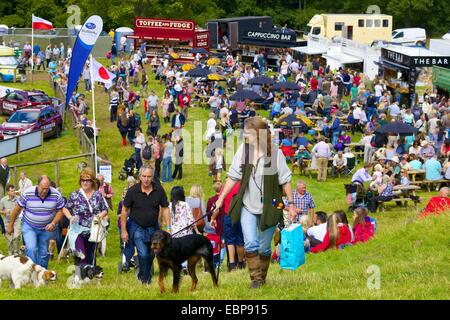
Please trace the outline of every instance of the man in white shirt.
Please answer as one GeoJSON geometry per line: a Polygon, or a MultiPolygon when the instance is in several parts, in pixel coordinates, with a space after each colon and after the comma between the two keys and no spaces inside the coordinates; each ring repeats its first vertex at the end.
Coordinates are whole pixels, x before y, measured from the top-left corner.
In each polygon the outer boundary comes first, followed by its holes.
{"type": "Polygon", "coordinates": [[[120,39],[120,44],[122,48],[123,52],[126,52],[126,44],[127,40],[125,36],[122,36],[120,39]]]}
{"type": "Polygon", "coordinates": [[[32,182],[27,176],[25,172],[23,170],[20,175],[19,186],[19,190],[15,192],[19,195],[21,195],[24,191],[25,190],[30,187],[33,186],[32,182]]]}
{"type": "Polygon", "coordinates": [[[321,243],[322,243],[327,231],[327,216],[325,212],[319,211],[315,213],[315,219],[314,226],[308,229],[307,232],[307,238],[309,241],[311,247],[313,247],[321,243]]]}
{"type": "Polygon", "coordinates": [[[346,173],[347,162],[347,158],[343,156],[343,152],[342,151],[338,151],[338,153],[333,157],[333,161],[332,174],[334,178],[336,175],[337,174],[346,173]]]}
{"type": "Polygon", "coordinates": [[[401,111],[397,101],[394,102],[394,103],[389,106],[389,107],[391,118],[395,118],[399,115],[401,111]]]}
{"type": "Polygon", "coordinates": [[[153,112],[151,111],[157,110],[158,106],[158,98],[155,94],[154,90],[152,90],[150,95],[148,96],[147,101],[150,115],[153,112]]]}
{"type": "Polygon", "coordinates": [[[370,164],[365,164],[364,167],[356,171],[352,178],[352,183],[357,183],[361,185],[362,186],[364,186],[364,183],[372,180],[372,176],[369,173],[369,169],[373,166],[370,164]]]}
{"type": "Polygon", "coordinates": [[[318,143],[314,146],[312,150],[312,154],[316,157],[317,161],[317,165],[318,173],[317,181],[326,181],[327,171],[328,161],[330,157],[331,153],[330,146],[324,141],[324,137],[322,136],[321,136],[318,143]]]}
{"type": "Polygon", "coordinates": [[[374,90],[375,88],[375,96],[377,103],[383,94],[383,87],[380,82],[376,85],[375,84],[374,90]]]}

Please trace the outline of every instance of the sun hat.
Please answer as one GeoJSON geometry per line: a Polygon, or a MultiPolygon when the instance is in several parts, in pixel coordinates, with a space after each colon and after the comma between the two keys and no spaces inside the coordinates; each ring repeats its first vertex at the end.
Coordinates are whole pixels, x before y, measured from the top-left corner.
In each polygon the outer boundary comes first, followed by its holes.
{"type": "Polygon", "coordinates": [[[300,145],[299,148],[299,150],[306,150],[305,146],[304,145],[300,145]]]}
{"type": "Polygon", "coordinates": [[[400,162],[399,158],[397,156],[393,156],[391,160],[392,161],[398,163],[400,162]]]}

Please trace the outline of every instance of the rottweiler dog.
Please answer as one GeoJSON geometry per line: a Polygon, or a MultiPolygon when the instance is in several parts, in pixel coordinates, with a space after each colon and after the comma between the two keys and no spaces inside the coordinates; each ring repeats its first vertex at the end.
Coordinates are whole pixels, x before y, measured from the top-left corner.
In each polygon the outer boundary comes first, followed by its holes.
{"type": "Polygon", "coordinates": [[[173,270],[173,293],[179,292],[179,286],[182,268],[182,263],[187,260],[188,262],[188,272],[192,279],[191,291],[195,290],[198,282],[195,271],[196,265],[201,258],[205,260],[209,273],[211,274],[214,287],[218,287],[217,277],[214,269],[213,260],[213,247],[210,241],[203,235],[192,234],[178,238],[172,238],[170,234],[164,231],[159,230],[154,233],[151,240],[151,248],[157,259],[159,266],[159,284],[161,293],[165,292],[164,282],[164,278],[167,274],[169,268],[173,270]]]}

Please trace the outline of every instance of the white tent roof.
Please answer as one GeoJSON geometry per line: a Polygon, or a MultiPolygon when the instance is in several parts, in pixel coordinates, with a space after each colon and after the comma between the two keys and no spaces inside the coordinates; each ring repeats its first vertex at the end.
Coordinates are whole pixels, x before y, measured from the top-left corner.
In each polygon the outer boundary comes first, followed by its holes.
{"type": "Polygon", "coordinates": [[[316,55],[326,53],[326,48],[322,49],[318,48],[319,47],[304,46],[302,47],[295,47],[291,48],[292,50],[303,53],[309,55],[316,55]]]}
{"type": "Polygon", "coordinates": [[[134,31],[134,30],[128,27],[120,27],[116,29],[115,28],[115,32],[124,33],[129,33],[129,32],[133,33],[134,31]]]}
{"type": "Polygon", "coordinates": [[[363,59],[350,55],[343,53],[334,53],[331,55],[325,54],[321,56],[326,59],[331,59],[339,61],[341,64],[345,64],[358,63],[363,62],[363,59]]]}

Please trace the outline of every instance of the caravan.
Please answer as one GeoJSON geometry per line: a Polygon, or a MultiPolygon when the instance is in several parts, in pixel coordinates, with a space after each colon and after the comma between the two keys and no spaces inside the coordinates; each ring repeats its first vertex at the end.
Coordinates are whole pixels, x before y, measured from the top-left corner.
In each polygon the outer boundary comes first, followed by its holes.
{"type": "Polygon", "coordinates": [[[19,73],[18,68],[19,62],[16,57],[14,49],[6,46],[0,46],[0,82],[13,82],[17,81],[21,79],[21,75],[19,73]]]}

